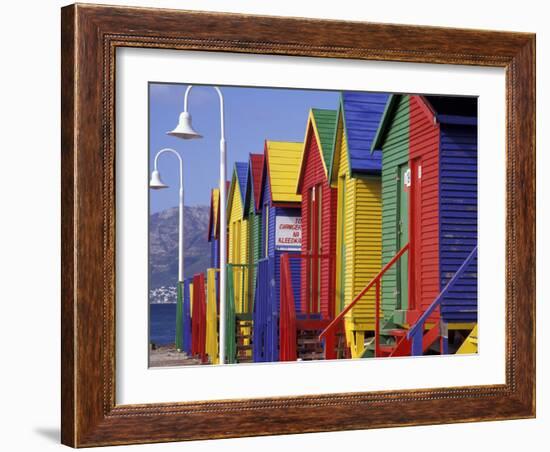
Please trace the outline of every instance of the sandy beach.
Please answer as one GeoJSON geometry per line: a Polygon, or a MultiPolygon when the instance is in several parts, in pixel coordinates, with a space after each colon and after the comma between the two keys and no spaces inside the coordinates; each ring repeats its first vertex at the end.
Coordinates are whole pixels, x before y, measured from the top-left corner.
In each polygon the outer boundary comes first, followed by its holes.
{"type": "Polygon", "coordinates": [[[201,364],[200,360],[189,356],[184,352],[178,352],[176,349],[174,344],[171,345],[150,347],[149,354],[149,367],[171,367],[176,366],[197,365],[201,364]]]}

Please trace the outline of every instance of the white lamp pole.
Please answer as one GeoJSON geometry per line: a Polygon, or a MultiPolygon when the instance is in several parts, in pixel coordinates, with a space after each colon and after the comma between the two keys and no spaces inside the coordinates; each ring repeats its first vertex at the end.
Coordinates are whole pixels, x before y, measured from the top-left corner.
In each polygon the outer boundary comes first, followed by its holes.
{"type": "MultiPolygon", "coordinates": [[[[219,332],[219,360],[220,364],[225,364],[225,351],[226,287],[226,274],[225,270],[227,257],[226,209],[226,146],[224,124],[224,101],[222,93],[218,87],[214,86],[219,98],[220,106],[220,119],[221,125],[220,148],[220,177],[219,181],[220,201],[220,309],[219,332]]],[[[203,138],[192,128],[191,121],[191,116],[188,112],[188,97],[193,85],[189,85],[186,90],[184,101],[184,110],[180,115],[179,122],[176,128],[168,133],[169,135],[184,139],[203,138]]]]}
{"type": "Polygon", "coordinates": [[[170,153],[176,156],[179,162],[179,225],[178,236],[179,240],[178,253],[178,291],[176,327],[176,348],[181,351],[182,345],[182,334],[183,330],[182,313],[182,296],[184,277],[184,254],[183,250],[184,244],[184,203],[183,162],[179,152],[169,148],[164,148],[155,154],[154,166],[149,185],[153,189],[163,189],[169,187],[162,182],[158,168],[158,160],[161,155],[165,153],[170,153]]]}

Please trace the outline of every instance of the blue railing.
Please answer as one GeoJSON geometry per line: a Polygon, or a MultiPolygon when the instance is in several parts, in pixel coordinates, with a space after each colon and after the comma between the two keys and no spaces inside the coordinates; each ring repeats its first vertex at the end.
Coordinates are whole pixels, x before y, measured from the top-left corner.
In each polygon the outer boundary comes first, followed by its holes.
{"type": "Polygon", "coordinates": [[[477,245],[471,252],[456,272],[443,289],[430,305],[423,313],[407,333],[407,339],[412,340],[411,349],[411,354],[415,356],[423,355],[423,340],[424,324],[437,307],[439,307],[446,295],[460,278],[477,255],[477,245]]]}

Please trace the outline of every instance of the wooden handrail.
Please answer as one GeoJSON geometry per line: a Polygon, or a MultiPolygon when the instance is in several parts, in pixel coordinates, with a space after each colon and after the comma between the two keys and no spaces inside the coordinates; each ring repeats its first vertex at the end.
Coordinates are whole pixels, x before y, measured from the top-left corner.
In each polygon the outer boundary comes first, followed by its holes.
{"type": "Polygon", "coordinates": [[[409,242],[399,250],[399,251],[380,271],[351,302],[345,309],[341,311],[339,315],[335,317],[329,325],[320,333],[319,338],[322,339],[333,329],[337,326],[342,319],[364,295],[375,285],[377,286],[377,304],[376,309],[377,317],[379,317],[379,307],[380,281],[383,276],[409,248],[409,242]]]}

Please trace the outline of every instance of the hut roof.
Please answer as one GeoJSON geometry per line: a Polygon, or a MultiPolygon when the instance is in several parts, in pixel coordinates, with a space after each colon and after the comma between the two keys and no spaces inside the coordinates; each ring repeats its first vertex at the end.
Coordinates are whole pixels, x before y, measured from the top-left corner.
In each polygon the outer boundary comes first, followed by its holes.
{"type": "Polygon", "coordinates": [[[219,188],[215,188],[211,190],[211,196],[209,214],[208,237],[209,242],[217,238],[219,209],[219,202],[220,196],[219,188]]]}
{"type": "Polygon", "coordinates": [[[261,195],[261,191],[263,183],[263,176],[264,154],[250,154],[249,163],[249,168],[248,183],[252,186],[248,188],[247,199],[247,204],[245,208],[248,212],[249,207],[248,203],[253,200],[254,206],[256,212],[260,210],[261,195]]]}
{"type": "MultiPolygon", "coordinates": [[[[431,114],[438,123],[450,124],[477,125],[477,97],[453,96],[416,96],[421,100],[425,108],[426,113],[431,114]]],[[[390,123],[390,119],[392,116],[398,101],[403,95],[390,95],[385,108],[384,113],[381,119],[374,139],[371,146],[371,152],[375,153],[381,149],[382,143],[390,123]]]]}
{"type": "Polygon", "coordinates": [[[334,146],[337,121],[337,110],[311,108],[309,114],[304,142],[304,147],[300,164],[299,175],[295,191],[300,192],[300,186],[304,171],[304,167],[306,158],[306,148],[308,141],[308,137],[310,133],[314,134],[319,147],[325,172],[328,176],[328,167],[332,157],[334,146]]]}
{"type": "MultiPolygon", "coordinates": [[[[238,183],[241,199],[241,206],[245,207],[244,204],[246,197],[246,193],[248,174],[248,162],[235,162],[231,180],[227,202],[227,211],[230,212],[231,208],[231,204],[236,184],[238,183]]],[[[244,214],[244,208],[243,211],[244,214]]]]}
{"type": "Polygon", "coordinates": [[[272,202],[287,202],[296,203],[301,202],[301,195],[296,194],[295,188],[299,173],[301,158],[303,150],[303,143],[297,142],[270,141],[266,139],[265,146],[265,152],[266,176],[270,185],[272,202]]]}
{"type": "MultiPolygon", "coordinates": [[[[371,148],[388,101],[389,95],[385,93],[353,92],[343,91],[341,97],[339,112],[343,125],[343,132],[346,136],[349,164],[352,173],[362,173],[369,174],[381,172],[381,152],[371,152],[371,148]]],[[[334,162],[331,160],[331,169],[334,162]]]]}
{"type": "Polygon", "coordinates": [[[477,124],[477,116],[478,112],[477,103],[477,97],[455,96],[422,96],[427,102],[435,113],[437,120],[441,123],[453,124],[472,125],[477,124]]]}

